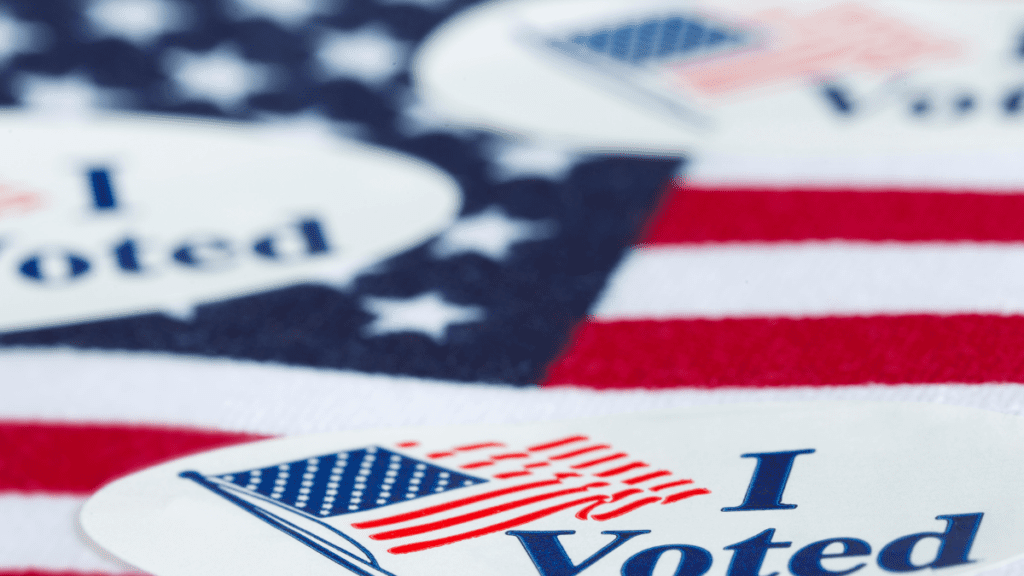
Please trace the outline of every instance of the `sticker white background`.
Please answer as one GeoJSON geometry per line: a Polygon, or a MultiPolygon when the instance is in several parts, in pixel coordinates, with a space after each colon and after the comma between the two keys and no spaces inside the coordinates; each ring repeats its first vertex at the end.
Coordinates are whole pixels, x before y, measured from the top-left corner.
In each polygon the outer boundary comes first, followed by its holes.
{"type": "Polygon", "coordinates": [[[461,194],[453,180],[440,170],[415,159],[335,138],[292,138],[276,128],[138,117],[121,117],[57,120],[13,114],[2,117],[3,138],[0,142],[0,312],[2,331],[152,312],[188,317],[198,304],[304,282],[343,286],[356,272],[400,250],[419,244],[452,222],[461,204],[461,194]]]}
{"type": "MultiPolygon", "coordinates": [[[[1022,493],[1017,479],[1024,470],[1024,423],[1016,417],[950,407],[901,404],[766,404],[724,406],[666,413],[528,425],[351,432],[275,440],[221,450],[168,463],[115,482],[98,493],[85,507],[82,526],[98,543],[139,568],[161,576],[239,572],[257,575],[299,570],[312,574],[338,574],[341,567],[210,491],[177,475],[189,469],[212,476],[373,445],[412,455],[474,442],[497,441],[507,445],[501,451],[521,449],[558,438],[585,435],[594,443],[606,443],[636,459],[689,479],[712,493],[665,505],[645,506],[608,521],[578,520],[570,509],[515,528],[521,530],[576,530],[561,539],[569,556],[577,563],[612,540],[606,530],[651,530],[616,549],[587,570],[592,574],[618,574],[624,561],[642,550],[667,544],[696,544],[715,558],[708,574],[725,574],[732,552],[722,549],[774,528],[774,542],[792,542],[791,547],[768,549],[763,572],[784,571],[793,553],[812,542],[839,537],[863,539],[873,548],[870,555],[828,561],[833,570],[846,569],[863,560],[867,565],[858,574],[883,574],[875,559],[880,549],[899,537],[924,532],[942,532],[947,524],[935,516],[985,513],[968,557],[975,562],[933,570],[955,574],[991,568],[1024,553],[1022,493]],[[721,511],[742,504],[758,461],[743,454],[814,449],[795,457],[782,499],[794,509],[721,511]],[[394,448],[411,439],[421,443],[415,448],[394,448]]],[[[537,574],[537,569],[515,537],[499,532],[417,552],[395,555],[386,551],[388,544],[367,538],[366,532],[348,526],[388,512],[398,513],[464,496],[503,480],[343,516],[346,532],[370,550],[384,569],[395,574],[537,574]]],[[[913,549],[912,562],[925,565],[936,557],[937,539],[927,539],[913,549]]]]}

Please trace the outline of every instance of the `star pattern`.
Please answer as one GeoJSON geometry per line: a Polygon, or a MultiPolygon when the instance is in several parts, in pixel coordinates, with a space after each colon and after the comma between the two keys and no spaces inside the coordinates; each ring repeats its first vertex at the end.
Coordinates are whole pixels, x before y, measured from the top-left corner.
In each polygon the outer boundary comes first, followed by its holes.
{"type": "Polygon", "coordinates": [[[183,100],[195,100],[213,103],[223,111],[232,111],[241,109],[249,97],[270,86],[274,75],[270,66],[243,59],[236,47],[229,44],[223,44],[205,53],[179,49],[168,52],[164,59],[164,66],[171,78],[174,95],[183,100]]]}
{"type": "Polygon", "coordinates": [[[48,42],[49,33],[44,26],[20,20],[7,12],[0,10],[0,67],[17,54],[37,51],[42,49],[48,42]]]}
{"type": "Polygon", "coordinates": [[[578,161],[578,154],[566,149],[550,143],[532,142],[510,139],[502,139],[497,141],[487,148],[490,153],[493,175],[500,180],[528,177],[543,177],[561,180],[578,161]]]}
{"type": "Polygon", "coordinates": [[[452,325],[479,322],[485,318],[484,309],[478,306],[466,306],[454,304],[447,301],[437,292],[430,292],[408,299],[373,297],[365,297],[363,305],[365,310],[375,315],[376,319],[363,329],[368,336],[378,336],[395,333],[412,332],[424,334],[432,338],[435,342],[442,343],[446,340],[448,328],[452,325]]]}
{"type": "Polygon", "coordinates": [[[418,6],[429,9],[441,9],[448,6],[452,3],[452,0],[381,0],[381,3],[387,5],[409,5],[418,6]]]}
{"type": "Polygon", "coordinates": [[[500,207],[490,206],[486,210],[474,215],[463,217],[441,235],[432,246],[432,253],[439,258],[446,258],[467,253],[475,253],[499,262],[506,259],[514,245],[522,242],[543,240],[551,237],[555,234],[557,226],[552,222],[511,218],[500,207]]]}
{"type": "Polygon", "coordinates": [[[138,45],[149,45],[163,35],[169,32],[186,29],[193,19],[193,15],[184,5],[168,0],[94,0],[89,2],[84,12],[87,24],[92,34],[98,38],[110,37],[123,39],[138,45]]]}
{"type": "Polygon", "coordinates": [[[240,20],[258,18],[265,18],[290,28],[294,28],[305,23],[318,14],[329,12],[333,5],[337,3],[332,0],[230,0],[226,3],[227,13],[240,20]]]}
{"type": "Polygon", "coordinates": [[[87,114],[99,109],[108,109],[122,106],[127,107],[131,105],[133,100],[130,93],[122,90],[101,88],[80,73],[56,77],[32,74],[20,74],[12,87],[25,107],[38,111],[65,116],[71,116],[87,114]]]}
{"type": "Polygon", "coordinates": [[[354,138],[430,165],[448,175],[460,189],[463,208],[449,231],[379,263],[320,270],[304,283],[208,303],[168,302],[152,313],[0,334],[0,346],[63,346],[207,355],[454,380],[528,384],[537,381],[593,301],[667,180],[678,172],[677,160],[614,157],[600,154],[578,156],[553,144],[520,142],[490,131],[453,123],[418,94],[410,64],[421,43],[448,19],[484,0],[19,0],[0,4],[0,107],[64,115],[117,111],[251,122],[272,133],[282,146],[299,146],[339,137],[354,138]]]}

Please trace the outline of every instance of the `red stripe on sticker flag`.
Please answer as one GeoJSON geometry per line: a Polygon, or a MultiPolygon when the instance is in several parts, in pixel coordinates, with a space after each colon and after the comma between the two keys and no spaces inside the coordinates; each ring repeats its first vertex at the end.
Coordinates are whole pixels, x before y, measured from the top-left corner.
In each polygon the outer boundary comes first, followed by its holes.
{"type": "Polygon", "coordinates": [[[134,471],[171,459],[207,450],[264,438],[260,435],[187,429],[125,426],[0,422],[0,444],[3,448],[0,458],[0,491],[77,493],[84,494],[91,493],[107,482],[134,471]]]}
{"type": "Polygon", "coordinates": [[[582,385],[595,388],[760,386],[924,383],[947,382],[971,383],[1024,381],[1024,317],[989,315],[909,315],[885,316],[804,318],[758,318],[590,322],[580,327],[571,349],[550,368],[545,385],[582,385]]]}
{"type": "Polygon", "coordinates": [[[787,241],[839,239],[870,241],[983,241],[1024,242],[1024,195],[905,189],[762,189],[731,187],[701,188],[678,187],[671,191],[641,243],[650,245],[716,242],[787,241]]]}

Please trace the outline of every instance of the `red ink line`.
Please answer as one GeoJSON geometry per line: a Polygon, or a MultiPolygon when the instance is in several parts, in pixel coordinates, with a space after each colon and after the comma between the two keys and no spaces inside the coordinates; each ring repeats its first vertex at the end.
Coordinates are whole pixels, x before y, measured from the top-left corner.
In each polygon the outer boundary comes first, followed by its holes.
{"type": "Polygon", "coordinates": [[[573,472],[565,472],[561,473],[557,473],[553,476],[560,479],[562,478],[575,477],[579,477],[582,475],[581,474],[573,472]]]}
{"type": "Polygon", "coordinates": [[[584,520],[588,520],[588,514],[596,508],[606,504],[614,503],[628,496],[643,492],[643,490],[641,489],[634,488],[621,491],[602,501],[594,503],[577,512],[575,516],[577,519],[584,520]]]}
{"type": "Polygon", "coordinates": [[[461,466],[462,469],[471,469],[483,467],[490,466],[494,465],[494,462],[488,461],[478,461],[461,466]]]}
{"type": "Polygon", "coordinates": [[[389,517],[352,524],[354,528],[363,529],[374,528],[420,518],[486,500],[526,490],[559,484],[561,480],[545,480],[501,489],[446,503],[389,517]]]}
{"type": "Polygon", "coordinates": [[[587,520],[589,513],[593,511],[597,507],[608,502],[608,500],[602,500],[593,503],[585,507],[578,511],[575,515],[576,518],[582,520],[587,520]]]}
{"type": "Polygon", "coordinates": [[[617,453],[612,455],[598,459],[582,463],[571,467],[573,469],[582,469],[586,468],[621,458],[628,456],[623,453],[617,453]]]}
{"type": "Polygon", "coordinates": [[[690,479],[681,480],[669,483],[658,485],[649,489],[652,491],[657,491],[668,488],[681,485],[690,484],[694,482],[690,479]]]}
{"type": "Polygon", "coordinates": [[[638,468],[648,467],[648,464],[641,462],[634,462],[609,470],[594,475],[598,477],[608,477],[613,476],[638,468]]]}
{"type": "Polygon", "coordinates": [[[550,466],[550,463],[546,462],[536,462],[534,463],[529,463],[524,465],[524,468],[528,468],[532,469],[533,468],[545,467],[550,466]]]}
{"type": "Polygon", "coordinates": [[[565,453],[550,457],[551,460],[560,460],[570,458],[597,450],[612,448],[608,445],[602,444],[600,445],[596,445],[580,449],[565,453]]]}
{"type": "Polygon", "coordinates": [[[533,446],[528,448],[529,451],[541,451],[562,446],[568,444],[588,440],[588,437],[584,436],[572,436],[566,438],[543,444],[533,446]]]}
{"type": "Polygon", "coordinates": [[[642,493],[644,490],[636,488],[630,488],[613,494],[612,498],[608,503],[613,503],[618,501],[628,496],[635,494],[642,493]]]}
{"type": "Polygon", "coordinates": [[[637,484],[656,478],[671,475],[671,472],[663,470],[651,473],[628,479],[624,480],[623,483],[629,485],[637,484]]]}
{"type": "Polygon", "coordinates": [[[512,471],[514,472],[509,472],[497,474],[496,473],[493,478],[504,479],[523,476],[532,474],[528,471],[512,471]]]}
{"type": "Polygon", "coordinates": [[[703,488],[699,488],[668,496],[664,499],[663,504],[669,504],[681,500],[695,496],[705,494],[709,494],[710,490],[703,488]]]}
{"type": "Polygon", "coordinates": [[[481,449],[486,448],[494,448],[505,447],[505,444],[496,442],[488,442],[484,443],[472,444],[460,446],[455,447],[454,450],[461,451],[469,451],[481,449]]]}
{"type": "Polygon", "coordinates": [[[455,455],[455,452],[447,451],[440,452],[434,452],[427,455],[428,457],[434,459],[438,459],[453,456],[455,455]]]}
{"type": "Polygon", "coordinates": [[[397,447],[404,448],[409,448],[414,447],[419,445],[419,442],[413,441],[403,441],[405,442],[400,442],[396,444],[397,447]]]}
{"type": "Polygon", "coordinates": [[[546,500],[572,494],[583,492],[594,487],[606,486],[608,483],[593,483],[581,487],[571,488],[541,494],[452,517],[423,524],[373,534],[369,537],[374,540],[388,540],[417,535],[442,529],[469,522],[546,500]]]}
{"type": "Polygon", "coordinates": [[[529,458],[530,454],[519,452],[516,453],[509,453],[494,455],[490,457],[493,460],[518,459],[523,458],[529,458]]]}
{"type": "Polygon", "coordinates": [[[594,515],[593,519],[600,521],[616,518],[643,506],[656,502],[661,499],[658,497],[650,497],[638,500],[615,510],[604,513],[594,515]]]}
{"type": "Polygon", "coordinates": [[[388,550],[391,554],[401,554],[419,551],[477,537],[522,525],[583,503],[602,498],[601,496],[591,496],[561,504],[508,520],[504,522],[472,531],[444,538],[394,547],[388,550]]]}

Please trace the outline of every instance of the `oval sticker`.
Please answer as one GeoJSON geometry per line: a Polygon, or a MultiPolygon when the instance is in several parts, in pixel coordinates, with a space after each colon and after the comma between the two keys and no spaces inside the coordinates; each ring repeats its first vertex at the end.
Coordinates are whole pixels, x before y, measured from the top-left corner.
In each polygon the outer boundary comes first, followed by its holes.
{"type": "Polygon", "coordinates": [[[0,119],[0,284],[0,332],[159,311],[187,317],[195,305],[304,282],[341,285],[360,270],[401,250],[418,244],[448,225],[458,212],[462,197],[454,181],[440,170],[415,159],[334,138],[290,138],[279,129],[237,124],[127,117],[83,120],[52,120],[12,113],[0,119]]]}
{"type": "Polygon", "coordinates": [[[415,57],[415,77],[427,101],[463,123],[561,140],[583,148],[685,151],[697,145],[700,151],[817,154],[885,154],[1016,149],[1024,142],[1024,82],[1019,72],[1024,64],[1021,43],[1024,9],[1012,2],[877,0],[826,3],[808,0],[640,0],[626,4],[615,0],[507,0],[470,10],[439,29],[415,57]]]}
{"type": "Polygon", "coordinates": [[[98,544],[142,570],[159,576],[321,574],[448,576],[456,575],[537,576],[611,575],[746,576],[787,573],[796,576],[870,575],[921,571],[948,575],[973,573],[1012,561],[1024,552],[1024,419],[975,410],[919,404],[793,404],[741,405],[519,426],[485,426],[350,432],[262,441],[177,460],[121,479],[100,490],[82,509],[82,526],[98,544]]]}

